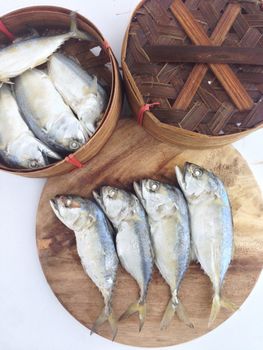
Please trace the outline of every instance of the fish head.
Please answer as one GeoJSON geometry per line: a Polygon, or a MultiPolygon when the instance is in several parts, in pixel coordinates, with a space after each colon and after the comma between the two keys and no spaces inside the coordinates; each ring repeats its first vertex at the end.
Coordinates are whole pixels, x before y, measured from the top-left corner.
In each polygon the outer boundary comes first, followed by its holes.
{"type": "Polygon", "coordinates": [[[93,195],[98,204],[99,204],[110,220],[114,223],[120,220],[127,215],[128,210],[132,208],[130,207],[132,198],[126,191],[116,188],[108,186],[105,186],[101,188],[99,193],[93,191],[93,195]]]}
{"type": "Polygon", "coordinates": [[[57,195],[56,197],[50,200],[50,205],[58,219],[71,230],[78,231],[85,227],[88,228],[92,226],[97,221],[98,217],[98,212],[99,208],[91,201],[78,196],[64,195],[57,195]]]}
{"type": "Polygon", "coordinates": [[[176,173],[178,182],[187,199],[195,198],[199,198],[206,195],[210,193],[216,193],[218,186],[218,182],[216,176],[212,173],[198,165],[190,163],[185,163],[183,173],[179,167],[176,167],[176,173]]]}
{"type": "Polygon", "coordinates": [[[174,189],[170,185],[161,183],[159,181],[148,179],[138,182],[134,182],[134,189],[137,196],[140,200],[145,209],[149,216],[157,218],[157,217],[165,215],[176,209],[176,203],[175,198],[177,194],[174,189]]]}
{"type": "Polygon", "coordinates": [[[66,117],[58,120],[59,125],[58,125],[54,127],[54,138],[59,142],[57,143],[62,144],[67,151],[73,153],[75,152],[87,143],[88,139],[88,137],[87,133],[81,124],[77,119],[71,118],[66,118],[66,117]]]}
{"type": "MultiPolygon", "coordinates": [[[[10,159],[10,164],[14,164],[19,167],[27,169],[34,170],[45,167],[49,165],[51,159],[56,160],[60,160],[61,158],[59,155],[50,149],[38,140],[33,137],[27,135],[23,135],[13,143],[9,148],[9,154],[12,154],[12,159],[10,159]]],[[[7,157],[7,163],[8,161],[8,155],[7,157]]]]}

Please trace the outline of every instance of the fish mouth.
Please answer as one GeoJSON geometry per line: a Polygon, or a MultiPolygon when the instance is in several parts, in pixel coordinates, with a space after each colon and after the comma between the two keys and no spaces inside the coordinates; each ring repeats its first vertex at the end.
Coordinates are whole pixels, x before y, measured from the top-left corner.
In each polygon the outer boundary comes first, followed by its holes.
{"type": "Polygon", "coordinates": [[[49,201],[51,206],[51,207],[56,215],[60,217],[61,217],[60,209],[59,204],[59,202],[64,201],[62,200],[66,197],[59,195],[56,196],[49,201]]]}
{"type": "Polygon", "coordinates": [[[134,181],[133,186],[135,192],[138,198],[139,198],[143,205],[145,204],[145,200],[143,194],[143,184],[144,180],[140,180],[139,182],[134,181]]]}
{"type": "Polygon", "coordinates": [[[58,204],[55,198],[51,199],[50,198],[50,202],[49,200],[51,206],[53,206],[51,207],[57,210],[58,210],[58,204]]]}
{"type": "Polygon", "coordinates": [[[56,198],[50,199],[49,203],[50,201],[50,205],[53,211],[56,215],[56,216],[60,216],[58,217],[62,216],[60,214],[59,207],[57,199],[57,197],[54,197],[56,198]]]}
{"type": "Polygon", "coordinates": [[[186,176],[188,168],[187,162],[184,166],[183,170],[178,166],[175,167],[175,170],[177,181],[181,189],[184,190],[186,185],[186,176]]]}
{"type": "Polygon", "coordinates": [[[186,176],[186,175],[188,171],[190,167],[191,169],[192,164],[190,162],[186,162],[183,169],[183,180],[185,184],[186,176]]]}
{"type": "Polygon", "coordinates": [[[103,189],[101,188],[100,190],[96,191],[92,191],[93,197],[96,202],[101,208],[104,211],[105,210],[103,202],[103,189]]]}

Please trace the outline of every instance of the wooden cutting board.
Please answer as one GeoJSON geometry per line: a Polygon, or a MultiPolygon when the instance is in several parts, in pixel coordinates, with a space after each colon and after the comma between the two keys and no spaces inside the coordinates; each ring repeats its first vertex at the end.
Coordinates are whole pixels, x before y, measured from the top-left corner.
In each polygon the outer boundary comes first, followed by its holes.
{"type": "MultiPolygon", "coordinates": [[[[74,171],[66,175],[48,180],[40,201],[37,219],[37,241],[40,259],[47,280],[59,300],[72,315],[89,329],[103,308],[103,301],[99,291],[83,271],[76,250],[74,234],[60,223],[53,213],[49,205],[49,199],[58,194],[74,194],[90,197],[91,191],[105,184],[131,189],[130,184],[135,180],[148,177],[175,184],[174,165],[183,166],[185,161],[194,162],[212,170],[222,178],[229,192],[234,213],[235,233],[235,256],[226,278],[222,294],[240,307],[252,290],[262,269],[263,251],[263,203],[259,189],[254,178],[245,161],[233,147],[227,147],[217,150],[202,151],[182,150],[155,140],[133,121],[127,119],[120,121],[116,132],[98,156],[82,169],[74,171]]],[[[119,330],[116,341],[121,343],[135,346],[156,347],[173,345],[192,340],[210,331],[207,326],[211,306],[212,290],[209,280],[201,270],[198,264],[192,263],[183,282],[180,292],[180,296],[195,326],[195,329],[189,329],[175,318],[168,330],[160,332],[159,325],[169,297],[169,289],[157,271],[154,272],[148,295],[148,313],[142,333],[138,333],[138,320],[136,315],[119,323],[119,330]]],[[[118,317],[138,296],[138,288],[135,281],[120,267],[114,297],[114,308],[118,317]]],[[[215,328],[231,316],[231,312],[222,310],[213,327],[215,328]]],[[[111,333],[107,323],[100,328],[99,334],[111,340],[111,333]]]]}

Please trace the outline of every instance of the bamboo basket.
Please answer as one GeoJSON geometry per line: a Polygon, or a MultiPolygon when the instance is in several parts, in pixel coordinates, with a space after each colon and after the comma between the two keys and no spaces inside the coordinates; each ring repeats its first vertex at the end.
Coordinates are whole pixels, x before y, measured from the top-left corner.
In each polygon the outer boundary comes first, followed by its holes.
{"type": "MultiPolygon", "coordinates": [[[[80,162],[84,164],[94,157],[102,148],[106,143],[112,134],[116,126],[122,106],[122,88],[118,65],[113,53],[106,40],[97,28],[89,20],[78,14],[77,16],[78,28],[83,31],[92,34],[98,41],[102,49],[100,54],[97,58],[90,50],[98,44],[81,41],[71,40],[64,44],[62,50],[68,55],[72,57],[76,57],[81,64],[83,68],[88,70],[91,74],[95,74],[106,83],[108,89],[109,99],[108,105],[103,120],[94,136],[84,146],[74,153],[75,158],[80,162]]],[[[69,30],[70,19],[69,15],[71,11],[67,9],[53,6],[35,6],[21,9],[5,15],[1,19],[9,31],[17,37],[21,37],[30,29],[36,29],[40,34],[47,35],[54,35],[69,30]]],[[[0,169],[18,175],[34,178],[50,177],[65,174],[77,168],[65,160],[63,160],[44,168],[33,170],[24,170],[12,169],[0,164],[0,169]]],[[[2,34],[0,34],[0,44],[8,45],[8,39],[2,34]]]]}
{"type": "MultiPolygon", "coordinates": [[[[191,62],[191,47],[192,43],[181,24],[173,14],[170,7],[175,5],[175,12],[180,6],[187,7],[194,19],[209,38],[218,22],[227,26],[226,20],[220,17],[227,9],[229,17],[240,6],[239,13],[235,13],[235,18],[229,26],[229,36],[225,34],[226,40],[218,50],[237,45],[237,40],[244,44],[244,51],[247,55],[249,49],[253,54],[253,50],[262,47],[263,15],[257,2],[216,0],[210,2],[203,0],[164,0],[142,0],[134,12],[125,35],[122,50],[122,63],[124,79],[127,95],[134,114],[137,118],[143,105],[160,102],[160,106],[145,112],[142,125],[151,135],[161,141],[187,148],[200,149],[217,148],[237,141],[253,132],[262,128],[263,124],[263,102],[261,86],[257,85],[250,81],[246,82],[241,81],[245,88],[244,94],[248,96],[253,103],[248,111],[239,111],[228,96],[224,96],[227,106],[232,107],[233,116],[227,115],[224,134],[206,134],[198,130],[190,130],[181,126],[179,122],[172,122],[179,117],[183,120],[196,102],[195,97],[184,115],[180,109],[174,110],[174,104],[181,92],[169,76],[169,71],[163,74],[164,70],[169,67],[174,80],[177,81],[180,71],[179,66],[190,70],[182,79],[184,84],[196,63],[190,63],[173,62],[174,57],[167,57],[171,50],[175,56],[180,54],[191,62]],[[253,120],[248,127],[243,127],[242,118],[253,120]],[[183,45],[188,45],[189,56],[183,52],[183,45]],[[237,34],[234,30],[243,30],[241,39],[237,34]],[[163,80],[159,78],[161,74],[166,77],[163,80]],[[234,125],[230,124],[232,120],[236,120],[234,125]],[[162,88],[167,87],[167,94],[162,88]],[[236,117],[241,116],[239,121],[236,117]]],[[[236,65],[229,65],[235,74],[245,67],[249,75],[250,70],[254,78],[259,73],[263,78],[263,66],[247,66],[242,65],[237,69],[236,65]]],[[[213,63],[219,63],[220,59],[218,55],[211,58],[213,63]]],[[[209,71],[205,79],[215,79],[209,71]]],[[[224,33],[225,29],[223,25],[220,30],[224,33]]],[[[193,111],[193,118],[198,117],[193,111]]],[[[197,46],[198,51],[204,47],[197,46]]],[[[219,113],[216,119],[220,119],[219,113]]],[[[203,129],[207,126],[202,124],[203,129]]],[[[205,116],[198,116],[202,119],[205,116]]],[[[198,90],[195,96],[199,94],[198,90]]]]}

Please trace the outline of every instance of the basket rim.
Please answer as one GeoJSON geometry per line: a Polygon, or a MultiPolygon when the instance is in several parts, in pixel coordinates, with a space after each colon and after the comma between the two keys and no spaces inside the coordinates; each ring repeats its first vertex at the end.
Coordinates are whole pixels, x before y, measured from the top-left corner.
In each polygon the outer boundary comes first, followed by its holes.
{"type": "MultiPolygon", "coordinates": [[[[75,157],[81,160],[81,156],[83,152],[89,146],[91,139],[94,139],[99,132],[103,127],[104,123],[108,116],[112,108],[114,100],[117,90],[117,83],[119,72],[117,62],[111,47],[104,51],[109,57],[112,69],[111,70],[111,90],[108,103],[104,115],[104,117],[99,127],[94,135],[80,149],[73,153],[75,157]]],[[[29,13],[44,12],[44,13],[48,12],[69,15],[73,10],[64,7],[49,5],[42,5],[36,6],[28,6],[17,9],[0,16],[1,20],[9,19],[15,17],[24,15],[29,13]]],[[[66,162],[65,157],[59,161],[44,167],[33,170],[34,169],[26,169],[14,168],[6,166],[0,163],[0,170],[8,172],[14,174],[18,173],[26,175],[33,174],[40,174],[44,171],[48,171],[50,169],[54,169],[58,167],[66,162]]],[[[83,22],[87,25],[92,29],[92,33],[99,41],[99,43],[103,50],[103,45],[106,41],[105,37],[97,27],[87,18],[77,12],[77,18],[83,22]]],[[[71,171],[75,169],[74,165],[68,164],[71,168],[71,171]]]]}
{"type": "MultiPolygon", "coordinates": [[[[263,121],[258,125],[246,130],[226,135],[208,135],[189,130],[165,123],[161,121],[155,116],[153,112],[149,111],[145,112],[145,114],[151,121],[164,130],[167,130],[175,132],[179,131],[184,133],[184,136],[191,138],[196,138],[197,136],[204,141],[214,139],[212,140],[218,141],[223,139],[226,140],[231,140],[235,135],[240,138],[248,135],[263,128],[263,121]]],[[[133,82],[136,89],[132,89],[135,96],[137,100],[138,105],[144,106],[144,100],[142,95],[134,79],[126,62],[126,58],[127,54],[128,46],[129,35],[131,27],[132,22],[138,11],[148,0],[141,0],[132,13],[127,27],[122,45],[121,56],[121,62],[126,84],[128,84],[131,90],[130,80],[133,82]],[[127,75],[130,75],[129,79],[127,75]]]]}

